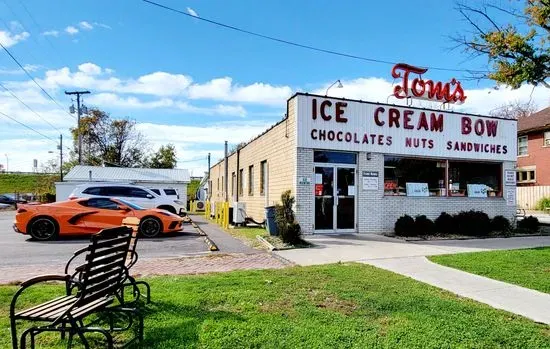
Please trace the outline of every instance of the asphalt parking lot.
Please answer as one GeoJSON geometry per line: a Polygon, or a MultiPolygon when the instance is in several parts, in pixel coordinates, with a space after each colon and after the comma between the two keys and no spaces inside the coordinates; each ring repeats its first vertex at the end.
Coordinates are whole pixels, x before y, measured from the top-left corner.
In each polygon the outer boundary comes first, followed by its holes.
{"type": "MultiPolygon", "coordinates": [[[[12,226],[14,219],[15,211],[0,211],[0,268],[13,267],[47,265],[63,265],[72,256],[73,252],[88,245],[89,237],[63,237],[56,241],[40,242],[32,241],[29,236],[14,232],[12,226]]],[[[187,257],[204,255],[210,253],[203,237],[199,235],[191,225],[185,224],[183,232],[152,239],[140,239],[138,252],[140,260],[164,258],[187,257]]]]}

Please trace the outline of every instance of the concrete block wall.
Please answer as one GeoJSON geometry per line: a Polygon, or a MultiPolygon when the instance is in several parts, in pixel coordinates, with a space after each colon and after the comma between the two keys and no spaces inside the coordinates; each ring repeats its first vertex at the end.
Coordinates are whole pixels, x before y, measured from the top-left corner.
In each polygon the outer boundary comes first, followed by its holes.
{"type": "MultiPolygon", "coordinates": [[[[280,203],[280,195],[288,189],[295,193],[296,173],[296,117],[295,113],[296,105],[296,99],[289,101],[287,118],[268,130],[264,134],[245,145],[239,152],[239,165],[237,169],[237,153],[232,154],[228,160],[228,179],[229,201],[232,206],[235,201],[238,188],[236,180],[232,190],[232,173],[239,177],[239,170],[243,169],[243,190],[242,195],[239,194],[238,201],[246,203],[246,214],[259,222],[265,218],[265,207],[280,203]],[[260,194],[261,161],[267,161],[267,177],[268,187],[266,193],[260,194]],[[253,168],[253,189],[249,194],[249,168],[252,164],[253,168]]],[[[213,189],[212,194],[212,201],[224,201],[225,193],[221,191],[221,183],[218,190],[217,181],[224,177],[225,165],[223,160],[211,167],[211,177],[213,189]]]]}
{"type": "Polygon", "coordinates": [[[314,187],[315,183],[313,155],[313,149],[307,148],[297,148],[297,181],[301,177],[309,178],[309,184],[301,184],[297,182],[296,187],[296,205],[295,210],[296,218],[304,234],[312,234],[314,231],[315,207],[314,187]]]}

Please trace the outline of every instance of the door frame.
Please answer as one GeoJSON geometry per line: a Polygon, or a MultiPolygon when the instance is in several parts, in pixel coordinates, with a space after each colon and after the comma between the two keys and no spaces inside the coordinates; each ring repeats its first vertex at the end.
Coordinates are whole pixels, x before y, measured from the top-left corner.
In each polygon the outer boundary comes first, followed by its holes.
{"type": "MultiPolygon", "coordinates": [[[[314,220],[314,227],[313,234],[332,234],[353,233],[357,233],[358,219],[357,215],[358,209],[358,176],[357,164],[331,163],[320,163],[314,162],[313,172],[315,178],[315,168],[320,167],[326,167],[333,168],[334,183],[333,188],[333,229],[316,229],[315,224],[315,217],[314,220]],[[354,228],[350,229],[337,229],[337,201],[338,203],[337,193],[338,169],[340,168],[354,169],[354,175],[355,191],[354,200],[354,228]]],[[[315,192],[313,192],[314,210],[316,215],[315,192]]]]}

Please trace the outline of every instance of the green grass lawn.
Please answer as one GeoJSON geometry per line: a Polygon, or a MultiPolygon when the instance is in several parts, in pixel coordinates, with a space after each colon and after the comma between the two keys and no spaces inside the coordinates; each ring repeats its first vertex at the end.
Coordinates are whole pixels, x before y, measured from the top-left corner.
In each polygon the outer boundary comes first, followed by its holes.
{"type": "Polygon", "coordinates": [[[265,249],[263,244],[257,240],[256,236],[259,235],[264,237],[269,235],[266,229],[257,227],[237,227],[224,230],[231,235],[239,239],[244,242],[251,247],[261,249],[265,249]]]}
{"type": "Polygon", "coordinates": [[[431,256],[429,259],[440,264],[472,273],[507,282],[548,293],[550,293],[550,247],[516,250],[497,251],[466,253],[450,255],[431,256]]]}
{"type": "MultiPolygon", "coordinates": [[[[153,293],[153,303],[147,307],[144,348],[373,348],[550,348],[550,327],[462,298],[402,276],[365,265],[355,264],[337,264],[317,267],[295,267],[279,270],[245,271],[195,276],[149,278],[153,293]]],[[[0,348],[8,348],[10,342],[8,316],[9,301],[16,288],[12,286],[0,287],[0,348]]],[[[46,286],[31,295],[36,302],[47,299],[62,288],[58,286],[46,286]]],[[[46,334],[39,340],[53,348],[61,348],[63,343],[53,344],[57,338],[46,334]]]]}

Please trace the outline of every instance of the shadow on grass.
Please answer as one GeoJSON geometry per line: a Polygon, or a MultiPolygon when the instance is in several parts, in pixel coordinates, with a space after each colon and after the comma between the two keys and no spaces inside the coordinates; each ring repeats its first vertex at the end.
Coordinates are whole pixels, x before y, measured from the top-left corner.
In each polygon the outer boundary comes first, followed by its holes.
{"type": "Polygon", "coordinates": [[[241,316],[231,312],[220,310],[209,309],[203,306],[194,306],[178,304],[170,301],[155,301],[142,310],[145,320],[145,324],[143,348],[165,348],[196,347],[200,340],[200,333],[205,331],[204,326],[208,326],[208,322],[218,322],[222,321],[239,322],[246,321],[241,316]]]}

